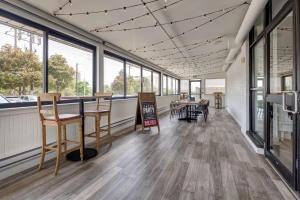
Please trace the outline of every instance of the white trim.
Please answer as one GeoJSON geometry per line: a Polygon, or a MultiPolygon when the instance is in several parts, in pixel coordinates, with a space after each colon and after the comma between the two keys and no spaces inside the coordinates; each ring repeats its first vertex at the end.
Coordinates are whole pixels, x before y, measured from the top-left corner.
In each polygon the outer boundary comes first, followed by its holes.
{"type": "Polygon", "coordinates": [[[227,111],[237,123],[240,126],[241,132],[246,139],[248,143],[252,148],[255,152],[255,153],[263,155],[264,153],[264,149],[262,148],[258,148],[253,142],[247,134],[245,129],[244,131],[243,128],[242,128],[240,123],[230,111],[231,110],[227,107],[226,109],[227,111]]]}

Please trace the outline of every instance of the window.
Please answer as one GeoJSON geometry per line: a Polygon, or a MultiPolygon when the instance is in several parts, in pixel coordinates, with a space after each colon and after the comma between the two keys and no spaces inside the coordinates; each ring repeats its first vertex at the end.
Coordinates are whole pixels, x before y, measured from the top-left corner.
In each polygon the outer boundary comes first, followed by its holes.
{"type": "Polygon", "coordinates": [[[167,90],[167,76],[165,75],[163,75],[163,95],[168,95],[167,90]]]}
{"type": "Polygon", "coordinates": [[[0,16],[0,90],[0,96],[1,98],[0,103],[10,103],[23,102],[36,101],[36,96],[43,91],[43,32],[12,20],[0,16]]]}
{"type": "Polygon", "coordinates": [[[168,77],[168,82],[167,86],[168,86],[167,90],[168,92],[167,91],[168,95],[174,94],[173,93],[173,82],[171,77],[168,77]]]}
{"type": "Polygon", "coordinates": [[[288,0],[271,0],[272,8],[272,18],[273,18],[278,14],[280,10],[285,4],[286,2],[287,4],[288,0]]]}
{"type": "Polygon", "coordinates": [[[125,93],[124,91],[125,87],[124,89],[125,84],[124,83],[124,62],[121,60],[119,60],[109,56],[105,56],[104,59],[104,91],[107,92],[111,92],[113,93],[113,97],[123,97],[125,93]]]}
{"type": "Polygon", "coordinates": [[[189,91],[189,80],[181,80],[180,89],[181,92],[185,92],[188,93],[189,91]]]}
{"type": "Polygon", "coordinates": [[[225,94],[225,79],[206,79],[205,82],[205,93],[208,94],[212,94],[216,92],[221,92],[225,94]]]}
{"type": "Polygon", "coordinates": [[[137,96],[138,92],[141,92],[141,67],[138,66],[134,64],[130,63],[126,63],[126,86],[127,96],[137,96]]]}
{"type": "Polygon", "coordinates": [[[62,96],[87,96],[92,95],[93,77],[93,51],[91,50],[75,44],[53,36],[49,36],[48,69],[48,84],[49,92],[58,92],[62,94],[62,96]]]}
{"type": "Polygon", "coordinates": [[[264,12],[262,12],[257,19],[254,25],[253,32],[254,39],[257,38],[258,35],[264,30],[264,26],[265,16],[264,12]]]}
{"type": "Polygon", "coordinates": [[[179,84],[179,80],[177,78],[176,80],[176,86],[175,84],[176,88],[176,94],[179,94],[180,92],[179,84]]]}
{"type": "Polygon", "coordinates": [[[200,99],[201,97],[201,80],[191,80],[190,83],[190,96],[196,98],[196,99],[200,99]]]}
{"type": "Polygon", "coordinates": [[[143,92],[152,92],[152,72],[150,70],[143,68],[143,92]]]}
{"type": "Polygon", "coordinates": [[[154,91],[156,95],[160,95],[160,74],[156,72],[153,72],[153,93],[154,91]]]}

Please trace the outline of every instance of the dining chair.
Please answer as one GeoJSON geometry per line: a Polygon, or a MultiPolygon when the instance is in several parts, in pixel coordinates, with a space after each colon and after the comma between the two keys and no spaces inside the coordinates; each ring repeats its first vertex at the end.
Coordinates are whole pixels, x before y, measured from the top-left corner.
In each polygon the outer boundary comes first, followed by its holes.
{"type": "Polygon", "coordinates": [[[59,114],[58,110],[57,103],[60,99],[61,95],[60,93],[45,93],[38,96],[37,101],[38,111],[42,128],[42,147],[41,158],[39,167],[40,171],[43,167],[46,152],[55,151],[56,153],[56,160],[55,175],[57,175],[59,170],[60,162],[62,154],[67,154],[67,153],[76,149],[80,149],[80,154],[81,162],[83,159],[83,148],[82,141],[83,143],[82,130],[82,117],[78,114],[59,114]],[[67,138],[67,125],[76,123],[78,127],[79,141],[71,140],[67,138]],[[56,127],[56,142],[54,145],[48,144],[46,134],[46,126],[56,127]],[[72,144],[77,146],[71,147],[73,148],[68,149],[68,144],[72,144]],[[49,103],[46,105],[42,104],[49,103]],[[63,151],[61,150],[63,146],[63,151]]]}
{"type": "Polygon", "coordinates": [[[94,110],[88,110],[84,112],[85,117],[93,117],[95,120],[95,132],[90,133],[86,135],[86,137],[95,138],[96,140],[96,148],[98,152],[100,150],[100,146],[101,140],[100,142],[101,137],[101,133],[106,132],[106,136],[110,137],[109,138],[109,143],[111,148],[112,144],[111,127],[111,115],[112,101],[112,97],[113,93],[102,93],[98,92],[94,95],[96,99],[96,109],[94,110]],[[107,117],[107,128],[101,128],[100,125],[100,121],[102,117],[107,117]]]}

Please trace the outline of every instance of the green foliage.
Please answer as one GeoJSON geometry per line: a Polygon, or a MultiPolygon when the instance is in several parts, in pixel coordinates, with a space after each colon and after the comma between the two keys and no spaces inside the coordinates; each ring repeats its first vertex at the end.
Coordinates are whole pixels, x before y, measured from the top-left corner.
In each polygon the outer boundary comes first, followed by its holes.
{"type": "Polygon", "coordinates": [[[110,88],[110,92],[112,92],[116,95],[123,95],[124,93],[124,70],[120,70],[118,76],[116,76],[114,80],[111,84],[110,88]]]}
{"type": "Polygon", "coordinates": [[[90,87],[88,82],[86,81],[79,81],[77,84],[77,95],[80,96],[84,96],[91,95],[92,93],[92,88],[90,87]]]}
{"type": "MultiPolygon", "coordinates": [[[[43,74],[42,72],[43,66],[36,54],[29,51],[23,51],[19,48],[15,48],[8,44],[5,45],[0,48],[0,93],[8,96],[24,95],[30,94],[37,95],[42,92],[43,74]]],[[[66,58],[62,55],[55,54],[51,56],[48,61],[48,75],[49,91],[62,92],[64,96],[74,96],[77,92],[79,96],[91,95],[92,91],[91,87],[87,81],[78,81],[76,88],[75,79],[75,71],[67,62],[66,58]]]]}
{"type": "Polygon", "coordinates": [[[11,45],[7,44],[2,46],[0,50],[0,89],[1,93],[8,95],[20,95],[28,93],[33,94],[37,94],[41,88],[42,80],[42,74],[41,72],[42,66],[38,59],[37,55],[31,52],[27,51],[23,51],[18,48],[13,48],[11,45]]]}
{"type": "Polygon", "coordinates": [[[73,68],[72,67],[68,65],[66,58],[65,59],[62,55],[56,54],[55,55],[51,55],[48,61],[48,68],[49,80],[48,78],[49,84],[49,91],[53,91],[60,92],[67,88],[67,87],[71,86],[72,82],[75,73],[73,68]]]}

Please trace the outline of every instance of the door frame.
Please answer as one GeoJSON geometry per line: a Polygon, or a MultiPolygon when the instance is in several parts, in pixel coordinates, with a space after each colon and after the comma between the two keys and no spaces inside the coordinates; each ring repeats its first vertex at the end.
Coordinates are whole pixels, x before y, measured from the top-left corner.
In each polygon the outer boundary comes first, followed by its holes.
{"type": "Polygon", "coordinates": [[[194,82],[199,82],[200,86],[200,92],[199,90],[200,98],[202,98],[201,87],[202,89],[202,83],[201,79],[199,80],[189,80],[189,92],[190,98],[192,96],[191,89],[191,83],[194,82]]]}
{"type": "MultiPolygon", "coordinates": [[[[264,121],[265,127],[265,145],[264,149],[265,151],[265,155],[271,162],[274,166],[292,187],[296,189],[297,187],[297,181],[299,181],[299,173],[297,169],[298,161],[298,155],[299,155],[297,147],[298,132],[299,132],[298,128],[299,118],[297,114],[293,115],[293,132],[292,136],[293,150],[293,167],[291,172],[271,151],[271,146],[270,117],[271,103],[282,105],[282,96],[278,94],[270,94],[270,38],[270,34],[285,18],[289,13],[293,12],[293,38],[294,42],[293,51],[293,91],[297,91],[299,87],[297,76],[298,69],[300,65],[297,65],[297,52],[299,52],[296,46],[297,41],[296,31],[296,27],[299,27],[296,23],[296,14],[294,1],[287,2],[274,19],[270,20],[270,24],[266,28],[264,36],[265,38],[265,66],[266,70],[265,77],[265,91],[266,89],[265,98],[265,107],[264,105],[265,113],[265,117],[264,121]]],[[[293,107],[293,98],[287,96],[287,104],[293,107]]],[[[272,17],[271,13],[269,13],[269,17],[272,17]]]]}

